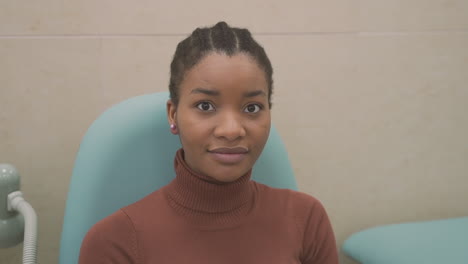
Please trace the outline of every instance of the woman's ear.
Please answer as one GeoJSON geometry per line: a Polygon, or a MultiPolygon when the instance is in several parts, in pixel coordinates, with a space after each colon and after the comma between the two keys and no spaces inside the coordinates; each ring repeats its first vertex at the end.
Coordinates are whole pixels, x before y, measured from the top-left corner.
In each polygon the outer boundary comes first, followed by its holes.
{"type": "Polygon", "coordinates": [[[170,98],[167,102],[166,107],[167,111],[167,115],[170,129],[172,134],[178,134],[178,129],[176,120],[177,108],[173,101],[170,98]]]}

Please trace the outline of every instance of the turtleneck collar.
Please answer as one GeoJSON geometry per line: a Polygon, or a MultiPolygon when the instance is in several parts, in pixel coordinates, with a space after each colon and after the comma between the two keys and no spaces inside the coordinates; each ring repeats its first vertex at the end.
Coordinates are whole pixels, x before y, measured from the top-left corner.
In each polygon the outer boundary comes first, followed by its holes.
{"type": "Polygon", "coordinates": [[[217,181],[207,176],[198,174],[191,169],[184,160],[184,154],[183,149],[179,149],[176,154],[174,165],[176,177],[167,187],[167,195],[173,208],[180,213],[191,216],[214,215],[212,214],[223,215],[224,220],[228,220],[231,216],[234,218],[247,214],[252,205],[254,197],[254,187],[250,180],[251,174],[251,170],[235,181],[227,183],[217,181]]]}

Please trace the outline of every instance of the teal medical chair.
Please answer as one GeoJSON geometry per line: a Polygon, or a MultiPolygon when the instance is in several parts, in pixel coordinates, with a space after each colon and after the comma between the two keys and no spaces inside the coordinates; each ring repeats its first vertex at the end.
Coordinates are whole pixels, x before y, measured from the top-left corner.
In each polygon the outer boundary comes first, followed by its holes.
{"type": "Polygon", "coordinates": [[[342,249],[345,254],[362,264],[468,264],[468,217],[453,218],[428,221],[404,223],[374,227],[356,233],[350,236],[343,244],[342,249]]]}
{"type": "MultiPolygon", "coordinates": [[[[100,116],[91,126],[82,140],[76,159],[67,199],[60,245],[59,264],[72,264],[77,263],[81,244],[86,233],[95,223],[119,209],[140,199],[148,194],[170,182],[175,176],[173,169],[173,161],[176,150],[181,147],[178,137],[171,134],[166,116],[166,102],[169,97],[169,93],[157,93],[135,97],[127,100],[112,107],[100,116]]],[[[268,141],[262,154],[254,167],[252,177],[255,180],[273,187],[297,189],[296,183],[285,148],[275,128],[272,127],[268,141]]]]}

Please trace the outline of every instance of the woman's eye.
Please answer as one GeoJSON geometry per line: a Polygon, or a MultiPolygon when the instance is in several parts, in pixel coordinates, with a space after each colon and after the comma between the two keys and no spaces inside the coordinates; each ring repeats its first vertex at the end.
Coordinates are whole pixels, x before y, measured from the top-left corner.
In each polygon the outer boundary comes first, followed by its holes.
{"type": "Polygon", "coordinates": [[[197,105],[197,108],[203,111],[213,111],[214,109],[213,105],[211,103],[207,102],[202,102],[197,105]]]}
{"type": "Polygon", "coordinates": [[[252,104],[248,105],[245,109],[244,112],[251,113],[256,113],[261,110],[261,107],[257,104],[252,104]]]}

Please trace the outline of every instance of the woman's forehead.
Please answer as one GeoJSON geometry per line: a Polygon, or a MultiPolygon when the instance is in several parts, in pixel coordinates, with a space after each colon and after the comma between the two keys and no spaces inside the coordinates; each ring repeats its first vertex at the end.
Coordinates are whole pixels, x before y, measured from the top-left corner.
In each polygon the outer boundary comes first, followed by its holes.
{"type": "Polygon", "coordinates": [[[264,72],[250,56],[241,54],[230,56],[218,53],[214,53],[207,56],[198,64],[188,71],[181,86],[185,93],[192,93],[193,89],[215,90],[219,94],[225,92],[233,92],[233,90],[241,93],[252,92],[255,90],[262,90],[266,93],[268,88],[264,72]]]}
{"type": "Polygon", "coordinates": [[[254,58],[249,55],[243,53],[239,53],[231,56],[229,56],[223,53],[211,53],[200,60],[189,72],[192,71],[200,73],[209,73],[211,72],[220,73],[224,71],[235,71],[240,73],[259,72],[264,72],[258,65],[254,58]]]}

